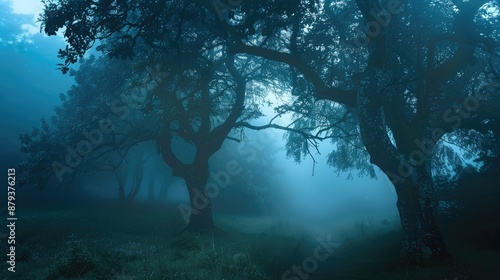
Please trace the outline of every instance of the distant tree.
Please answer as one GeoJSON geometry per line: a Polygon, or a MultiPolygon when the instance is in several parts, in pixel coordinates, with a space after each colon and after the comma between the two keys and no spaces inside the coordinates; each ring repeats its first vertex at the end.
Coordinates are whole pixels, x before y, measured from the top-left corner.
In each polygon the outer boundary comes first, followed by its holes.
{"type": "MultiPolygon", "coordinates": [[[[135,152],[134,156],[128,159],[121,160],[115,168],[113,168],[113,174],[116,178],[118,185],[118,197],[121,202],[130,204],[135,198],[139,192],[143,183],[145,164],[151,155],[147,155],[145,150],[141,149],[141,150],[135,152]],[[130,186],[127,192],[127,185],[131,185],[130,186]],[[128,163],[130,159],[132,162],[128,163]],[[132,174],[129,176],[127,175],[132,174]]],[[[154,178],[153,173],[151,177],[154,178]]]]}
{"type": "MultiPolygon", "coordinates": [[[[319,100],[334,101],[333,107],[341,105],[352,115],[346,119],[358,122],[358,128],[351,127],[341,132],[356,151],[361,139],[371,163],[379,167],[392,181],[398,196],[398,205],[403,233],[403,252],[406,259],[416,263],[449,256],[434,216],[436,207],[433,192],[432,170],[442,168],[432,163],[435,153],[457,158],[456,153],[441,144],[453,135],[460,135],[459,141],[477,152],[487,146],[478,145],[477,139],[498,139],[498,84],[492,83],[498,75],[499,64],[498,53],[499,41],[498,18],[493,11],[498,10],[498,4],[490,1],[414,1],[410,2],[361,0],[344,2],[324,1],[277,1],[246,1],[234,14],[235,22],[218,21],[234,39],[234,51],[284,63],[283,71],[289,68],[291,85],[299,96],[291,107],[293,111],[314,119],[297,121],[296,129],[317,132],[335,122],[325,118],[317,130],[314,125],[317,114],[311,116],[308,106],[319,100]],[[456,134],[459,128],[467,133],[456,134]]],[[[362,167],[363,152],[349,152],[344,148],[349,145],[338,141],[337,150],[332,154],[333,164],[345,168],[362,167]]],[[[288,150],[299,158],[312,146],[303,139],[292,137],[288,150]]]]}
{"type": "Polygon", "coordinates": [[[90,173],[105,170],[111,170],[115,167],[125,158],[127,149],[135,144],[135,140],[120,136],[132,132],[139,123],[127,123],[124,115],[117,114],[122,112],[118,109],[128,109],[127,118],[138,114],[137,110],[132,108],[138,102],[128,95],[123,95],[123,88],[127,86],[127,80],[132,74],[132,64],[127,61],[103,61],[92,56],[81,61],[78,71],[71,71],[70,75],[74,77],[75,83],[66,93],[60,95],[61,104],[54,109],[54,115],[48,120],[42,118],[40,127],[33,128],[31,132],[23,133],[20,137],[21,145],[21,151],[29,155],[28,159],[22,163],[25,175],[23,179],[41,189],[54,178],[62,185],[71,184],[73,178],[79,173],[90,173]],[[122,71],[108,71],[117,67],[122,71]]]}

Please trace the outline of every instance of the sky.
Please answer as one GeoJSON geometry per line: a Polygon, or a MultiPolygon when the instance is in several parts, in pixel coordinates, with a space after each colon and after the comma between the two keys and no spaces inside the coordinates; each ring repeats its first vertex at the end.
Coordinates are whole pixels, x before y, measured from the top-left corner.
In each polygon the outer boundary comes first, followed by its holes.
{"type": "Polygon", "coordinates": [[[22,28],[25,32],[21,37],[30,37],[34,35],[39,33],[40,28],[40,24],[36,22],[39,14],[43,11],[43,5],[40,0],[0,0],[9,4],[14,14],[24,15],[28,15],[32,16],[32,22],[23,23],[22,28]]]}

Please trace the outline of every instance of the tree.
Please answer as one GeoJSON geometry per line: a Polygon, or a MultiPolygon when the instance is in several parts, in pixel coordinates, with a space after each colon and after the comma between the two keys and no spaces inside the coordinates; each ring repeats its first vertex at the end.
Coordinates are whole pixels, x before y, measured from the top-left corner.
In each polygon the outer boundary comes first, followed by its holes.
{"type": "MultiPolygon", "coordinates": [[[[141,150],[137,151],[133,158],[134,160],[133,166],[129,167],[128,160],[123,160],[119,162],[117,167],[113,168],[113,174],[116,178],[118,185],[118,197],[120,202],[127,203],[131,203],[135,198],[139,192],[141,187],[144,175],[144,166],[147,161],[148,157],[145,153],[145,150],[141,150]],[[126,191],[127,185],[127,176],[130,173],[134,174],[132,176],[130,189],[128,192],[126,191]]],[[[155,176],[150,176],[153,178],[155,176]]]]}
{"type": "MultiPolygon", "coordinates": [[[[402,6],[398,1],[383,2],[358,0],[345,3],[329,1],[287,1],[245,2],[237,15],[239,19],[234,25],[220,23],[234,39],[234,51],[274,60],[290,67],[292,86],[301,88],[302,101],[307,95],[317,100],[328,100],[345,106],[359,123],[359,132],[371,162],[380,168],[392,181],[398,195],[398,205],[403,233],[403,255],[412,262],[421,262],[449,256],[434,216],[436,208],[433,201],[432,159],[436,147],[446,135],[453,133],[458,129],[478,132],[487,137],[498,137],[498,117],[495,113],[498,88],[491,83],[491,73],[497,73],[498,30],[494,28],[499,19],[487,11],[489,7],[499,8],[496,3],[485,1],[451,1],[445,4],[434,1],[413,1],[402,6]],[[353,27],[357,25],[366,26],[360,33],[353,27]]],[[[468,145],[474,145],[473,141],[466,141],[468,145]]],[[[304,145],[294,145],[300,149],[304,145]]]]}
{"type": "MultiPolygon", "coordinates": [[[[237,122],[250,120],[261,115],[256,104],[262,85],[251,82],[266,75],[265,70],[256,60],[236,56],[222,46],[212,31],[202,32],[204,24],[199,20],[200,12],[193,3],[176,3],[170,6],[163,2],[146,1],[138,2],[115,1],[85,2],[71,1],[45,1],[45,10],[41,17],[44,33],[51,35],[64,26],[64,35],[68,42],[66,49],[59,52],[59,57],[67,59],[59,66],[63,73],[68,73],[70,64],[77,62],[98,39],[100,43],[97,49],[113,58],[133,59],[134,68],[118,91],[124,93],[137,91],[143,94],[140,104],[135,104],[134,110],[123,108],[115,104],[113,112],[124,130],[109,136],[114,141],[108,145],[110,149],[99,153],[92,151],[84,161],[101,160],[112,150],[125,151],[137,143],[155,140],[164,160],[172,169],[172,175],[183,178],[186,182],[191,200],[191,207],[180,210],[190,217],[189,227],[214,229],[210,196],[206,183],[209,176],[209,158],[217,152],[237,122]],[[177,136],[194,147],[196,152],[193,158],[185,159],[173,149],[173,140],[177,136]],[[129,119],[124,120],[124,115],[130,115],[129,119]]],[[[81,97],[77,103],[81,102],[87,97],[81,97]]],[[[105,91],[101,95],[108,96],[105,91]]]]}

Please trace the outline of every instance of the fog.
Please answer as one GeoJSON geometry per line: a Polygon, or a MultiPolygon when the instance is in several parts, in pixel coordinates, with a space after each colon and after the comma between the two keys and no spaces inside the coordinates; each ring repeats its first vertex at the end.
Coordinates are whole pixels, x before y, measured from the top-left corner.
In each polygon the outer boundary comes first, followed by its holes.
{"type": "Polygon", "coordinates": [[[8,228],[0,231],[0,251],[6,259],[0,275],[1,279],[301,279],[499,279],[500,244],[499,239],[500,110],[499,1],[432,1],[401,3],[397,1],[209,1],[89,1],[0,0],[0,167],[9,184],[0,194],[0,210],[8,228]]]}
{"type": "MultiPolygon", "coordinates": [[[[273,165],[278,168],[277,175],[279,179],[276,185],[267,186],[271,202],[263,206],[269,210],[265,216],[259,213],[246,212],[244,216],[251,216],[257,219],[262,218],[281,219],[292,221],[305,227],[331,231],[333,225],[349,226],[357,222],[386,219],[397,219],[396,194],[389,180],[381,173],[377,171],[377,178],[358,177],[355,169],[350,173],[343,173],[337,174],[333,168],[327,164],[326,153],[334,147],[329,143],[322,143],[319,150],[325,152],[305,158],[302,162],[297,163],[287,157],[283,147],[285,143],[283,139],[283,132],[270,130],[254,133],[246,139],[250,144],[244,141],[240,143],[228,143],[239,147],[232,158],[227,160],[247,161],[251,162],[255,160],[254,155],[255,151],[262,151],[266,145],[272,144],[275,149],[272,153],[273,165]]],[[[171,170],[161,159],[159,155],[154,154],[144,165],[145,172],[159,172],[166,177],[154,179],[155,191],[155,196],[159,195],[163,186],[167,185],[165,201],[176,206],[180,203],[189,203],[189,196],[184,179],[171,176],[171,170]]],[[[114,179],[110,174],[91,175],[83,179],[79,190],[83,195],[95,199],[103,198],[110,199],[116,199],[118,190],[114,179]]],[[[177,147],[184,160],[189,161],[194,157],[194,148],[178,139],[177,147]]],[[[149,180],[147,176],[143,180],[141,189],[135,198],[136,202],[148,202],[149,191],[147,187],[149,180]]],[[[211,168],[212,177],[210,181],[215,182],[214,177],[223,170],[211,168]]],[[[232,203],[231,201],[219,200],[214,205],[215,209],[221,204],[232,203]]],[[[263,171],[256,166],[252,166],[251,172],[258,174],[263,171]]],[[[228,188],[239,190],[239,185],[229,184],[228,188]]],[[[238,175],[229,177],[230,182],[238,180],[238,175]]],[[[261,230],[268,226],[266,221],[261,230]]],[[[152,149],[146,146],[142,149],[152,149]]],[[[132,178],[126,184],[131,184],[132,178]]],[[[224,188],[221,193],[228,190],[224,188]]],[[[268,121],[264,118],[262,122],[268,121]]]]}

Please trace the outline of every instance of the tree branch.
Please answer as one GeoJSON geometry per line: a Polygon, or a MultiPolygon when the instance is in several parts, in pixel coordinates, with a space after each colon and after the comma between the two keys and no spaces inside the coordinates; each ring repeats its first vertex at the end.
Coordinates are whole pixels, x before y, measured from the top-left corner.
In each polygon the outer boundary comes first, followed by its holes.
{"type": "Polygon", "coordinates": [[[249,46],[238,40],[234,49],[235,52],[248,54],[260,57],[274,61],[284,63],[295,68],[303,74],[306,79],[307,79],[312,83],[316,90],[315,94],[315,98],[319,100],[323,99],[333,101],[344,105],[351,108],[356,107],[356,91],[352,89],[347,90],[329,87],[325,85],[324,81],[322,79],[311,67],[298,57],[294,55],[256,46],[249,46]]]}

